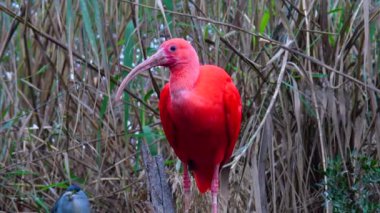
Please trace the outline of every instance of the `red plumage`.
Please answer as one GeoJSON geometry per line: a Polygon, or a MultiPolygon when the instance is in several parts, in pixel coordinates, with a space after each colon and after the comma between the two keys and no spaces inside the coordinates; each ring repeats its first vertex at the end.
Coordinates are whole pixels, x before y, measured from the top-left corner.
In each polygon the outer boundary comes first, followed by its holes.
{"type": "Polygon", "coordinates": [[[159,104],[160,116],[164,131],[170,144],[181,161],[191,166],[198,188],[202,193],[206,191],[210,188],[213,174],[213,168],[219,163],[221,167],[230,157],[239,134],[241,119],[241,105],[240,96],[229,75],[222,69],[216,66],[208,65],[200,66],[200,75],[193,90],[188,95],[182,95],[172,102],[170,92],[170,83],[166,84],[162,91],[159,104]]]}

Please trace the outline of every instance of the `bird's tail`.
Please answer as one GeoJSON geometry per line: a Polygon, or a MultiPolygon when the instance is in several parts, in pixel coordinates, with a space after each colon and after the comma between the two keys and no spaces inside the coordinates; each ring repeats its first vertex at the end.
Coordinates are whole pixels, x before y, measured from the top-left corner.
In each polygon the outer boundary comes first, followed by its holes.
{"type": "Polygon", "coordinates": [[[194,177],[198,188],[201,193],[205,193],[207,191],[211,188],[211,186],[214,170],[213,166],[209,167],[208,169],[208,167],[198,168],[192,172],[194,172],[194,177]]]}

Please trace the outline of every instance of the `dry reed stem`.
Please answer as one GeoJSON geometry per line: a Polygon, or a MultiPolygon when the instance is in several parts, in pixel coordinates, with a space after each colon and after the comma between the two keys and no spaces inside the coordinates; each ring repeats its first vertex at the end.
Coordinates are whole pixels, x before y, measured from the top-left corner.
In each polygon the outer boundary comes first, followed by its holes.
{"type": "MultiPolygon", "coordinates": [[[[230,212],[299,212],[315,212],[326,211],[324,193],[331,188],[322,186],[327,176],[323,172],[330,168],[328,162],[338,158],[342,159],[343,180],[353,187],[363,171],[355,152],[380,161],[379,68],[380,6],[378,1],[280,1],[273,5],[271,1],[170,1],[37,1],[30,2],[5,0],[0,5],[0,145],[0,211],[14,212],[23,211],[47,211],[70,182],[79,182],[89,196],[94,212],[152,212],[147,189],[146,171],[142,165],[140,146],[142,140],[146,141],[151,152],[163,155],[176,208],[182,209],[182,185],[180,164],[166,141],[160,125],[157,107],[159,90],[168,79],[168,73],[161,69],[155,69],[136,80],[126,92],[122,104],[115,104],[113,100],[114,90],[120,80],[133,66],[153,53],[162,40],[172,37],[187,37],[196,48],[202,62],[221,65],[233,78],[241,93],[244,109],[241,135],[232,160],[233,167],[227,168],[222,177],[229,184],[223,188],[223,210],[230,212]]],[[[193,184],[193,200],[191,212],[209,212],[209,194],[200,195],[193,184]]],[[[369,192],[379,192],[380,186],[373,182],[369,192]]]]}

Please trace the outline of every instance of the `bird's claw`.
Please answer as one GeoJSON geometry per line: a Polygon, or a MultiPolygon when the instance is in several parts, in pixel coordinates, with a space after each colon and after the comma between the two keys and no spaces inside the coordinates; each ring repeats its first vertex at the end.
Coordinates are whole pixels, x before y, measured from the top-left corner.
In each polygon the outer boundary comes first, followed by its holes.
{"type": "Polygon", "coordinates": [[[190,192],[188,191],[189,192],[185,192],[184,197],[184,201],[185,213],[188,213],[190,208],[191,200],[190,192]]]}

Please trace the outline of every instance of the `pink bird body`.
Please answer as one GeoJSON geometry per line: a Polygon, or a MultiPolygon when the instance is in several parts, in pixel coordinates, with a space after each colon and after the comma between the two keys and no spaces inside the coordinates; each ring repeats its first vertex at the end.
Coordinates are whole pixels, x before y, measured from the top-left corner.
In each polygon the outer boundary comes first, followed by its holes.
{"type": "Polygon", "coordinates": [[[140,72],[155,66],[165,66],[170,68],[170,79],[161,92],[159,104],[160,116],[165,134],[171,146],[176,154],[183,163],[184,167],[185,210],[189,210],[190,179],[188,175],[188,168],[193,172],[198,189],[203,193],[210,189],[212,193],[212,211],[217,212],[217,196],[219,185],[219,170],[230,158],[240,131],[241,117],[241,102],[240,95],[231,78],[222,68],[211,65],[200,65],[197,54],[192,46],[186,41],[182,39],[172,39],[163,43],[154,55],[134,68],[122,82],[116,94],[116,100],[120,99],[123,89],[130,80],[140,72]]]}

